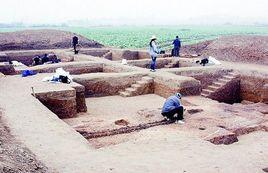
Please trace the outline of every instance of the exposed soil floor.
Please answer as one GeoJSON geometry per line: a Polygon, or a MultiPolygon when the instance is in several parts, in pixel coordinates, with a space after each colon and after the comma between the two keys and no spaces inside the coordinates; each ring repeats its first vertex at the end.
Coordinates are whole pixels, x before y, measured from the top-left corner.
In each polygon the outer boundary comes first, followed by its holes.
{"type": "MultiPolygon", "coordinates": [[[[167,172],[175,173],[180,172],[189,172],[193,173],[202,172],[210,173],[221,172],[230,172],[243,173],[262,172],[264,168],[268,167],[267,163],[268,157],[268,133],[263,131],[256,131],[245,135],[239,136],[239,141],[230,145],[215,145],[202,138],[207,132],[211,133],[210,128],[214,130],[215,126],[214,122],[209,120],[213,120],[214,115],[216,121],[221,116],[230,117],[234,112],[230,113],[227,109],[233,106],[225,104],[220,104],[215,101],[197,96],[184,98],[184,102],[188,110],[195,110],[200,109],[199,103],[208,105],[203,107],[203,111],[192,114],[186,113],[185,119],[186,123],[185,125],[174,124],[155,127],[131,133],[92,139],[89,140],[89,145],[94,147],[96,150],[90,152],[96,156],[93,168],[100,166],[107,172],[154,172],[158,173],[167,172]],[[199,130],[198,127],[204,127],[208,130],[199,130]],[[221,106],[222,112],[216,114],[221,106]],[[226,106],[226,111],[222,108],[222,106],[226,106]],[[209,115],[204,117],[205,113],[209,115]]],[[[117,128],[113,121],[124,118],[132,125],[141,121],[148,121],[162,118],[160,114],[160,109],[165,99],[159,96],[152,94],[126,98],[119,96],[113,96],[94,98],[87,98],[88,113],[84,114],[80,114],[77,118],[67,119],[63,120],[73,126],[78,126],[84,123],[96,130],[106,128],[117,128]],[[152,112],[157,115],[157,118],[149,116],[152,112]]],[[[259,108],[255,105],[250,109],[252,112],[259,108]]],[[[239,104],[235,106],[245,107],[248,105],[239,104]]]]}
{"type": "Polygon", "coordinates": [[[246,72],[246,71],[250,72],[251,71],[257,73],[264,73],[264,74],[268,72],[267,67],[267,65],[261,64],[263,65],[259,64],[243,63],[239,62],[235,62],[221,61],[222,65],[226,67],[234,69],[240,71],[246,72]]]}
{"type": "Polygon", "coordinates": [[[2,122],[1,118],[2,114],[0,109],[0,172],[3,173],[44,173],[49,172],[46,166],[36,159],[35,155],[21,143],[16,140],[10,133],[8,127],[2,122]]]}
{"type": "Polygon", "coordinates": [[[130,123],[127,125],[134,125],[147,122],[160,120],[163,119],[160,113],[162,105],[165,100],[164,98],[154,94],[147,94],[149,95],[144,95],[133,97],[109,96],[105,97],[89,98],[86,99],[86,103],[88,108],[88,113],[81,113],[75,118],[65,119],[63,120],[72,126],[86,125],[90,128],[94,128],[91,130],[98,130],[110,128],[115,128],[119,126],[115,124],[115,121],[123,119],[130,123]],[[151,118],[150,115],[145,115],[152,110],[151,118]],[[156,111],[159,114],[155,114],[156,111]]]}
{"type": "MultiPolygon", "coordinates": [[[[268,106],[265,104],[256,104],[246,105],[240,104],[230,105],[197,96],[191,97],[184,97],[183,102],[187,111],[185,114],[186,125],[177,125],[176,130],[185,131],[192,135],[204,140],[208,140],[215,135],[221,136],[225,133],[234,132],[239,136],[256,131],[263,130],[268,130],[261,127],[265,126],[265,128],[268,121],[266,115],[268,111],[268,106]]],[[[88,112],[81,114],[76,118],[64,119],[64,121],[76,129],[81,127],[85,129],[89,129],[90,132],[95,132],[110,129],[117,129],[123,126],[130,126],[153,122],[163,120],[161,113],[161,108],[165,100],[164,98],[154,94],[147,94],[149,95],[144,95],[132,97],[110,96],[106,97],[90,98],[87,99],[88,112]],[[128,123],[116,125],[116,120],[123,120],[128,123]]],[[[88,140],[95,148],[99,148],[117,144],[136,138],[136,131],[133,135],[129,134],[117,135],[113,137],[107,137],[91,139],[88,140]]]]}
{"type": "MultiPolygon", "coordinates": [[[[91,139],[87,140],[73,129],[77,127],[84,126],[93,132],[101,130],[112,129],[162,120],[161,109],[165,99],[155,94],[144,95],[126,98],[119,96],[113,96],[93,98],[87,98],[86,102],[89,112],[80,114],[75,118],[61,120],[38,100],[31,95],[31,87],[34,86],[36,92],[40,89],[49,91],[70,90],[70,86],[61,84],[57,85],[41,82],[43,76],[52,74],[39,74],[25,78],[18,76],[10,76],[0,79],[0,105],[5,111],[5,117],[8,121],[8,129],[0,122],[0,168],[8,172],[48,172],[52,170],[65,173],[112,172],[121,173],[126,172],[145,173],[149,172],[160,173],[166,172],[211,173],[227,173],[231,172],[240,173],[264,172],[263,169],[268,168],[268,105],[263,103],[237,104],[229,105],[198,96],[183,97],[183,103],[187,110],[184,125],[172,124],[154,127],[130,133],[91,139]],[[208,140],[214,137],[230,133],[237,135],[238,141],[228,145],[216,145],[208,140]],[[36,157],[41,158],[41,164],[36,157]],[[9,128],[12,133],[14,137],[9,133],[9,128]]],[[[266,73],[265,66],[259,65],[241,65],[226,62],[222,65],[234,68],[239,71],[250,70],[254,73],[266,73]]],[[[80,55],[81,60],[89,60],[94,58],[84,55],[80,55]]],[[[135,68],[143,72],[149,70],[135,68]]],[[[155,74],[164,72],[158,69],[155,74]]],[[[102,63],[107,60],[98,60],[102,63]]]]}
{"type": "MultiPolygon", "coordinates": [[[[241,173],[263,172],[262,169],[268,167],[267,163],[268,153],[267,155],[268,146],[267,142],[268,134],[264,132],[256,132],[240,137],[238,142],[231,145],[214,145],[208,142],[195,137],[189,133],[178,130],[176,124],[169,126],[162,126],[141,131],[141,132],[134,133],[127,137],[129,139],[127,142],[103,148],[97,150],[100,156],[107,157],[108,160],[103,161],[108,172],[154,172],[158,173],[167,172],[175,173],[180,172],[201,173],[213,173],[217,172],[224,173],[232,172],[241,173]]],[[[116,137],[106,137],[112,139],[116,139],[116,137]]]]}

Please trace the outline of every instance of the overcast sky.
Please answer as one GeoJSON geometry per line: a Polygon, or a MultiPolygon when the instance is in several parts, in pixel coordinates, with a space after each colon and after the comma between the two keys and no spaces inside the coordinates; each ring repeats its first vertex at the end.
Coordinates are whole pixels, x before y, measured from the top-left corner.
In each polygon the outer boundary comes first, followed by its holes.
{"type": "Polygon", "coordinates": [[[256,22],[268,23],[268,0],[130,0],[49,0],[0,0],[0,23],[20,22],[41,24],[42,23],[61,23],[73,20],[87,20],[92,21],[96,24],[104,24],[105,22],[119,24],[170,24],[207,23],[224,23],[231,22],[229,23],[241,22],[246,24],[252,22],[256,22]]]}

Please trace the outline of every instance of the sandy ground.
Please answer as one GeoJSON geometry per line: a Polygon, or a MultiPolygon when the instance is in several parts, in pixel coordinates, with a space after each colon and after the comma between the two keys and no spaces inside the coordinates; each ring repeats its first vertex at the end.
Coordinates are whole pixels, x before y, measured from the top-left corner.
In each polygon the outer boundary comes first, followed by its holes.
{"type": "MultiPolygon", "coordinates": [[[[160,126],[128,134],[92,139],[89,140],[89,144],[97,149],[96,152],[100,155],[104,155],[108,154],[111,158],[110,162],[109,172],[204,172],[208,173],[219,172],[262,172],[262,169],[268,167],[267,163],[268,157],[267,153],[268,149],[267,141],[268,133],[261,131],[251,133],[251,134],[240,136],[238,142],[230,145],[215,145],[203,139],[204,134],[208,135],[202,131],[198,130],[198,127],[213,128],[214,122],[208,119],[201,124],[194,121],[200,117],[214,119],[214,121],[220,122],[218,118],[220,116],[226,117],[235,115],[227,111],[223,111],[222,106],[230,107],[226,104],[220,104],[213,100],[197,97],[188,97],[183,101],[187,104],[186,108],[190,109],[193,107],[200,108],[199,104],[206,105],[202,107],[204,111],[195,115],[186,114],[186,125],[181,125],[175,124],[164,126],[160,126]]],[[[73,126],[80,125],[84,123],[93,122],[92,129],[115,128],[114,121],[122,118],[127,119],[131,124],[141,120],[138,111],[146,109],[147,114],[151,110],[159,110],[166,99],[153,94],[147,95],[125,98],[118,96],[114,96],[95,98],[87,98],[87,105],[89,109],[88,114],[81,114],[78,118],[66,119],[64,121],[73,126]]],[[[243,107],[238,108],[242,110],[244,105],[236,104],[243,107]]],[[[245,119],[240,118],[243,123],[245,119]]],[[[235,120],[240,121],[240,119],[235,120]]]]}
{"type": "Polygon", "coordinates": [[[216,104],[215,101],[199,97],[194,97],[184,98],[197,106],[189,105],[189,107],[200,108],[199,104],[207,104],[202,112],[190,116],[186,116],[186,124],[182,126],[175,124],[164,126],[160,126],[128,134],[102,138],[86,141],[82,136],[75,132],[69,124],[73,126],[93,122],[96,126],[93,128],[102,128],[106,126],[110,126],[115,127],[114,121],[118,119],[125,118],[131,123],[135,123],[145,118],[138,119],[139,115],[138,111],[146,109],[147,113],[153,110],[159,110],[162,106],[164,98],[154,95],[147,95],[129,98],[122,98],[118,96],[99,98],[90,98],[86,100],[89,108],[89,113],[80,115],[77,119],[66,119],[63,121],[45,107],[36,99],[30,95],[31,91],[30,88],[34,83],[38,86],[44,86],[40,83],[36,84],[34,80],[42,78],[38,75],[22,79],[20,76],[5,77],[0,79],[0,106],[6,114],[5,118],[12,134],[36,155],[38,159],[47,166],[49,171],[69,173],[108,172],[136,172],[144,173],[149,172],[160,173],[165,172],[216,173],[214,172],[224,173],[232,172],[241,173],[264,172],[261,170],[268,167],[268,132],[258,131],[245,135],[240,136],[238,142],[231,145],[215,145],[203,139],[203,135],[197,127],[207,125],[204,123],[210,123],[215,127],[219,119],[227,119],[235,115],[243,122],[246,119],[255,118],[250,115],[253,115],[259,118],[267,116],[254,109],[246,109],[239,107],[233,109],[226,105],[216,104]],[[206,119],[201,116],[208,113],[206,119]],[[245,114],[244,118],[239,116],[245,114]]]}
{"type": "Polygon", "coordinates": [[[87,98],[86,103],[88,108],[88,112],[80,114],[75,118],[65,119],[63,120],[72,126],[78,126],[87,123],[88,125],[92,124],[92,128],[100,130],[110,128],[114,128],[118,127],[114,122],[118,120],[123,119],[130,123],[128,125],[134,125],[139,124],[142,122],[149,122],[153,120],[162,120],[162,116],[161,116],[160,112],[162,105],[165,100],[164,98],[154,94],[145,95],[134,97],[129,97],[113,96],[94,98],[87,98]],[[142,112],[150,112],[150,110],[154,111],[158,113],[157,115],[151,115],[155,117],[146,118],[142,112]]]}
{"type": "Polygon", "coordinates": [[[226,67],[231,68],[236,70],[246,72],[250,72],[251,70],[251,72],[267,74],[268,72],[267,65],[254,64],[246,63],[235,62],[221,61],[222,65],[226,67]]]}
{"type": "Polygon", "coordinates": [[[173,129],[176,125],[164,126],[141,131],[128,141],[127,142],[105,148],[98,149],[98,153],[104,157],[109,157],[108,165],[105,161],[107,171],[114,172],[153,172],[157,173],[168,172],[175,173],[180,172],[201,173],[216,173],[214,172],[226,173],[230,172],[243,173],[262,172],[262,169],[267,167],[267,161],[268,157],[267,153],[268,147],[267,140],[268,134],[263,132],[253,133],[239,138],[239,142],[232,145],[222,145],[218,146],[190,135],[186,132],[173,129]]]}
{"type": "MultiPolygon", "coordinates": [[[[89,140],[89,144],[94,146],[97,150],[93,152],[99,156],[105,165],[106,172],[170,172],[174,173],[181,172],[186,172],[197,173],[203,172],[207,173],[224,172],[235,172],[240,173],[262,172],[262,169],[267,167],[268,153],[267,155],[268,147],[267,141],[268,133],[264,132],[256,132],[239,137],[239,142],[229,145],[215,145],[198,137],[192,132],[186,130],[181,126],[177,124],[165,126],[160,126],[128,134],[119,135],[108,137],[93,139],[89,140]]],[[[85,121],[100,119],[112,124],[118,118],[126,117],[131,122],[136,121],[137,111],[146,107],[152,109],[156,109],[162,106],[163,98],[153,94],[128,98],[124,98],[119,96],[113,96],[98,98],[88,98],[87,103],[88,107],[92,108],[87,114],[74,119],[63,120],[73,125],[85,121]],[[111,99],[118,105],[116,107],[112,106],[111,99]],[[133,117],[127,116],[128,111],[133,117]]],[[[205,100],[194,101],[195,97],[191,97],[186,100],[199,104],[205,100]]],[[[208,107],[204,109],[209,109],[209,105],[208,107]]]]}
{"type": "MultiPolygon", "coordinates": [[[[103,156],[106,172],[175,172],[185,172],[198,173],[203,172],[207,173],[224,172],[235,172],[240,173],[262,172],[262,169],[267,167],[268,153],[267,155],[268,147],[267,141],[268,133],[260,131],[239,137],[239,142],[229,145],[215,145],[201,138],[191,128],[187,128],[188,124],[191,120],[190,115],[187,115],[185,125],[174,124],[166,126],[160,126],[128,134],[92,139],[88,143],[96,148],[95,153],[101,157],[103,156]]],[[[65,119],[64,121],[72,125],[90,121],[99,120],[100,125],[104,122],[111,126],[117,118],[126,118],[130,123],[137,121],[138,112],[144,108],[152,110],[160,108],[164,102],[164,98],[158,96],[153,94],[147,95],[125,98],[118,96],[113,96],[97,98],[88,98],[87,103],[89,110],[88,114],[81,115],[77,118],[71,119],[65,119]]],[[[185,100],[198,105],[206,102],[207,107],[203,107],[205,113],[211,109],[211,105],[215,106],[217,102],[204,98],[203,100],[197,97],[190,97],[185,100]]],[[[99,128],[98,122],[94,122],[95,126],[91,128],[99,128]]],[[[203,124],[203,126],[209,126],[209,124],[203,124]]],[[[210,112],[215,113],[215,109],[210,112]]]]}
{"type": "Polygon", "coordinates": [[[35,155],[27,148],[20,142],[18,141],[10,134],[9,129],[1,120],[2,114],[0,108],[0,162],[0,172],[3,173],[27,173],[31,172],[36,173],[44,173],[49,172],[47,167],[39,161],[37,160],[35,155]]]}

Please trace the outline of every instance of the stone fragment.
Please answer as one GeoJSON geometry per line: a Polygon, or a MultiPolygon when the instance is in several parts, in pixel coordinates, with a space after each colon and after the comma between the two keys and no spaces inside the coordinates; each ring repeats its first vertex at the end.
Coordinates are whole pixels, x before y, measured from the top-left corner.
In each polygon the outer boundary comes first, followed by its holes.
{"type": "Polygon", "coordinates": [[[268,167],[266,168],[261,169],[265,172],[268,172],[268,167]]]}
{"type": "Polygon", "coordinates": [[[14,75],[16,73],[14,68],[12,64],[11,66],[8,62],[0,62],[0,73],[2,73],[6,75],[14,75]]]}
{"type": "Polygon", "coordinates": [[[193,114],[198,113],[203,111],[203,109],[189,109],[186,111],[190,114],[193,114]]]}
{"type": "Polygon", "coordinates": [[[126,126],[130,123],[129,122],[123,119],[122,119],[115,121],[115,124],[121,126],[126,126]]]}
{"type": "Polygon", "coordinates": [[[2,77],[6,77],[5,76],[4,74],[0,72],[0,78],[2,77]]]}
{"type": "Polygon", "coordinates": [[[207,137],[206,136],[205,140],[209,141],[214,144],[218,145],[223,144],[227,145],[231,144],[235,142],[238,142],[238,139],[235,133],[231,132],[227,130],[223,129],[219,128],[221,129],[219,129],[207,137]]]}

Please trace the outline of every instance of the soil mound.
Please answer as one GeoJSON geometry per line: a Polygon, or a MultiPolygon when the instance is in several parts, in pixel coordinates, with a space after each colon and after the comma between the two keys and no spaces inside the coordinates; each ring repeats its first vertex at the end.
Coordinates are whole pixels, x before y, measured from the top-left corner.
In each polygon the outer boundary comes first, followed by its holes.
{"type": "Polygon", "coordinates": [[[197,44],[184,46],[182,51],[185,53],[190,53],[199,54],[205,56],[213,56],[221,60],[236,62],[253,63],[258,64],[262,64],[268,65],[268,36],[246,36],[239,35],[235,36],[225,36],[214,40],[202,42],[197,44]]]}
{"type": "MultiPolygon", "coordinates": [[[[75,33],[65,31],[55,30],[43,29],[45,30],[28,30],[15,32],[1,33],[0,34],[0,51],[11,50],[27,50],[48,49],[52,49],[69,48],[71,47],[72,37],[73,37],[75,33]]],[[[90,40],[80,35],[77,35],[79,39],[79,43],[83,48],[87,48],[91,47],[98,48],[104,46],[99,43],[93,40],[90,40]]]]}

